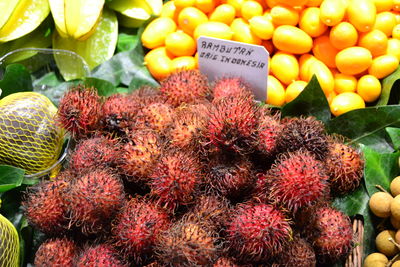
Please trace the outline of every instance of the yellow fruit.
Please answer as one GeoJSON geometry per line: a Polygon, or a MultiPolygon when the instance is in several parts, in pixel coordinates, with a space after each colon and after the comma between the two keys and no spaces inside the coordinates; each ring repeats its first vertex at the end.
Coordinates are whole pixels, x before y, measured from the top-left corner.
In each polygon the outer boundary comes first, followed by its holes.
{"type": "Polygon", "coordinates": [[[275,29],[273,23],[267,17],[263,16],[253,16],[249,21],[250,28],[253,33],[261,39],[266,40],[268,40],[272,38],[274,30],[275,29]]]}
{"type": "Polygon", "coordinates": [[[142,44],[147,48],[151,49],[154,48],[164,45],[166,36],[170,33],[174,32],[176,30],[176,26],[175,21],[168,17],[159,17],[154,20],[148,24],[148,25],[145,29],[141,37],[142,44]]]}
{"type": "Polygon", "coordinates": [[[303,54],[308,52],[311,50],[313,42],[311,37],[306,33],[302,30],[296,27],[288,25],[283,25],[276,28],[273,34],[273,38],[272,38],[274,46],[278,49],[289,53],[298,54],[303,54]]]}
{"type": "Polygon", "coordinates": [[[335,116],[339,116],[343,114],[352,110],[363,108],[365,108],[365,103],[361,96],[360,97],[357,93],[351,92],[345,92],[340,94],[339,94],[334,98],[330,104],[330,109],[333,115],[335,116]]]}
{"type": "Polygon", "coordinates": [[[229,26],[223,23],[219,22],[207,22],[202,24],[201,24],[197,27],[196,28],[193,35],[195,40],[196,40],[201,36],[205,36],[218,38],[222,39],[231,40],[233,36],[233,32],[229,26]]]}
{"type": "Polygon", "coordinates": [[[235,18],[230,27],[233,32],[233,35],[232,40],[246,43],[260,45],[262,40],[251,31],[250,26],[244,19],[240,18],[235,18]]]}
{"type": "Polygon", "coordinates": [[[335,73],[334,76],[334,82],[335,84],[334,89],[338,94],[346,92],[355,92],[357,87],[357,80],[354,76],[348,75],[341,73],[335,73]]]}
{"type": "Polygon", "coordinates": [[[282,106],[285,102],[285,90],[283,86],[279,81],[278,79],[271,75],[268,75],[267,90],[267,98],[266,103],[272,105],[278,106],[282,106]]]}
{"type": "Polygon", "coordinates": [[[308,1],[309,0],[274,0],[279,4],[284,4],[294,7],[305,5],[308,1]]]}
{"type": "Polygon", "coordinates": [[[371,52],[367,49],[362,47],[350,47],[340,51],[336,56],[335,61],[337,67],[339,71],[345,74],[352,75],[359,74],[366,70],[371,66],[372,62],[372,56],[371,52]]]}
{"type": "Polygon", "coordinates": [[[241,16],[241,8],[243,4],[246,0],[227,0],[227,2],[226,3],[231,5],[235,8],[236,12],[236,14],[237,16],[241,16]]]}
{"type": "Polygon", "coordinates": [[[309,66],[309,73],[308,82],[312,77],[312,75],[316,75],[317,78],[321,87],[321,88],[326,96],[328,96],[334,89],[334,80],[332,72],[330,70],[322,61],[315,59],[315,61],[312,61],[309,66]]]}
{"type": "Polygon", "coordinates": [[[395,56],[400,60],[400,40],[392,38],[388,40],[388,44],[386,52],[386,54],[394,55],[395,56]]]}
{"type": "Polygon", "coordinates": [[[348,22],[342,22],[337,25],[333,27],[332,28],[329,35],[332,45],[336,48],[340,50],[356,45],[358,38],[358,33],[356,29],[353,25],[348,22]]]}
{"type": "Polygon", "coordinates": [[[377,29],[381,31],[386,34],[386,36],[390,37],[392,34],[393,29],[397,23],[396,18],[396,17],[392,12],[386,11],[377,14],[375,22],[373,29],[377,29]]]}
{"type": "Polygon", "coordinates": [[[318,7],[322,4],[323,0],[309,0],[306,2],[306,6],[311,7],[318,7]]]}
{"type": "Polygon", "coordinates": [[[159,80],[159,81],[163,79],[173,72],[173,66],[172,61],[169,57],[165,56],[152,56],[151,58],[150,56],[146,62],[146,65],[149,71],[155,79],[159,80]]]}
{"type": "Polygon", "coordinates": [[[285,93],[285,102],[288,103],[295,99],[304,89],[307,85],[307,82],[298,80],[300,81],[294,81],[290,84],[287,87],[285,93]]]}
{"type": "Polygon", "coordinates": [[[390,243],[389,238],[392,238],[394,241],[395,235],[395,231],[391,230],[384,230],[377,235],[375,242],[377,250],[382,253],[389,257],[396,255],[399,251],[397,247],[391,242],[390,243]]]}
{"type": "Polygon", "coordinates": [[[312,75],[310,73],[310,68],[311,64],[317,60],[313,55],[309,54],[304,54],[299,58],[300,74],[300,79],[307,82],[311,79],[312,75]]]}
{"type": "Polygon", "coordinates": [[[393,0],[393,6],[392,10],[395,11],[399,12],[400,10],[400,0],[393,0]]]}
{"type": "Polygon", "coordinates": [[[177,57],[173,59],[172,60],[172,71],[176,71],[184,69],[188,70],[189,69],[195,69],[196,67],[196,60],[194,57],[190,56],[180,56],[182,57],[177,57]]]}
{"type": "Polygon", "coordinates": [[[394,4],[393,0],[373,0],[374,3],[376,8],[377,12],[388,11],[390,11],[392,8],[394,4]]]}
{"type": "Polygon", "coordinates": [[[165,46],[168,51],[169,52],[175,56],[192,56],[196,51],[196,44],[192,37],[184,32],[179,30],[179,31],[174,32],[167,35],[165,41],[165,46]]]}
{"type": "Polygon", "coordinates": [[[295,56],[291,54],[283,52],[278,52],[272,56],[270,63],[270,70],[272,74],[284,84],[289,84],[298,79],[299,75],[299,65],[297,60],[295,56]]]}
{"type": "Polygon", "coordinates": [[[386,267],[386,263],[390,262],[389,261],[387,257],[384,254],[380,253],[372,253],[365,258],[363,265],[363,267],[386,267]]]}
{"type": "Polygon", "coordinates": [[[195,5],[195,7],[202,11],[202,12],[207,13],[211,12],[215,9],[216,5],[217,5],[216,0],[196,0],[195,5]]]}
{"type": "MultiPolygon", "coordinates": [[[[269,53],[270,55],[274,53],[275,50],[271,40],[263,40],[261,44],[261,45],[265,47],[265,48],[269,53]]],[[[269,65],[268,66],[269,68],[269,65]]]]}
{"type": "Polygon", "coordinates": [[[192,7],[187,7],[183,9],[179,12],[178,19],[178,24],[179,28],[183,30],[185,32],[190,35],[192,35],[197,26],[207,22],[209,20],[208,19],[207,15],[200,10],[196,8],[192,7]]]}
{"type": "Polygon", "coordinates": [[[331,104],[333,99],[337,96],[337,94],[334,90],[330,92],[326,97],[327,100],[329,105],[330,104],[331,104]]]}
{"type": "Polygon", "coordinates": [[[266,0],[266,3],[269,8],[271,8],[277,5],[278,5],[277,0],[266,0]]]}
{"type": "Polygon", "coordinates": [[[378,99],[380,95],[382,90],[380,81],[374,76],[370,75],[364,75],[358,80],[357,87],[357,93],[363,98],[365,102],[373,102],[378,99]]]}
{"type": "Polygon", "coordinates": [[[161,46],[163,47],[160,47],[153,49],[147,53],[144,57],[144,62],[146,62],[146,65],[149,60],[151,60],[152,57],[165,57],[163,56],[170,58],[170,59],[174,58],[174,56],[168,52],[165,46],[161,46]]]}
{"type": "Polygon", "coordinates": [[[373,57],[379,56],[385,54],[387,47],[388,39],[386,35],[382,32],[379,30],[375,29],[371,31],[366,33],[362,33],[359,38],[358,45],[362,47],[367,48],[371,53],[373,57]]]}
{"type": "Polygon", "coordinates": [[[321,21],[326,25],[330,26],[334,26],[341,22],[343,19],[345,15],[347,6],[346,5],[343,1],[344,0],[324,0],[321,4],[320,8],[321,12],[320,13],[321,21]]]}
{"type": "Polygon", "coordinates": [[[272,19],[272,21],[276,26],[283,25],[290,25],[294,26],[298,24],[299,20],[299,15],[298,11],[293,8],[293,7],[285,5],[275,5],[269,12],[272,19]]]}
{"type": "Polygon", "coordinates": [[[311,7],[304,9],[301,14],[299,24],[300,29],[304,31],[310,36],[315,38],[323,34],[328,28],[321,20],[320,17],[320,9],[316,7],[311,7]]]}
{"type": "Polygon", "coordinates": [[[179,9],[182,9],[186,7],[191,7],[195,5],[196,0],[172,0],[174,1],[174,5],[179,9]]]}
{"type": "Polygon", "coordinates": [[[260,3],[251,0],[249,1],[244,2],[241,8],[241,16],[246,20],[250,20],[252,17],[257,16],[261,16],[263,13],[263,8],[260,3]]]}
{"type": "Polygon", "coordinates": [[[174,1],[169,1],[164,4],[163,5],[161,12],[160,17],[168,17],[172,19],[176,18],[175,17],[176,7],[174,3],[174,1]]]}
{"type": "Polygon", "coordinates": [[[392,31],[392,37],[398,39],[400,39],[400,24],[398,24],[395,26],[394,27],[392,31]]]}
{"type": "MultiPolygon", "coordinates": [[[[0,253],[0,266],[9,267],[15,267],[20,266],[19,260],[20,252],[20,246],[18,233],[14,225],[5,217],[0,214],[0,231],[1,235],[0,244],[0,251],[3,253],[0,253]]],[[[0,202],[1,205],[1,199],[0,202]]]]}
{"type": "Polygon", "coordinates": [[[235,9],[232,5],[226,4],[222,4],[215,8],[215,10],[210,14],[209,19],[211,21],[220,22],[230,25],[234,19],[236,14],[236,10],[235,9]]]}
{"type": "Polygon", "coordinates": [[[394,196],[396,196],[400,194],[400,176],[395,177],[391,182],[390,185],[390,193],[394,196]]]}
{"type": "Polygon", "coordinates": [[[370,31],[373,27],[375,23],[376,15],[377,11],[373,1],[371,0],[360,0],[352,1],[354,0],[350,1],[349,0],[349,4],[347,8],[347,14],[349,22],[354,25],[357,30],[361,32],[365,32],[370,31]]]}
{"type": "Polygon", "coordinates": [[[368,73],[374,76],[379,79],[383,78],[387,76],[396,70],[399,64],[399,61],[397,57],[393,55],[387,54],[389,55],[384,55],[374,58],[371,65],[368,70],[368,73]]]}
{"type": "Polygon", "coordinates": [[[315,57],[323,62],[330,68],[335,68],[336,66],[335,62],[335,58],[339,50],[334,47],[330,41],[330,40],[329,36],[325,34],[315,39],[314,40],[313,46],[312,50],[315,57]]]}

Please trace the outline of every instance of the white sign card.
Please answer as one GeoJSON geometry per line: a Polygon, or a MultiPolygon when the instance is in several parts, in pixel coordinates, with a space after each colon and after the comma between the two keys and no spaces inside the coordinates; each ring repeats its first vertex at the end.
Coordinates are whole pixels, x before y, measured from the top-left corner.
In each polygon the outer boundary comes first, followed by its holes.
{"type": "Polygon", "coordinates": [[[198,61],[200,71],[207,76],[210,82],[212,82],[221,77],[241,77],[251,86],[256,99],[262,101],[266,101],[267,89],[268,63],[269,57],[268,51],[262,46],[227,40],[202,36],[197,39],[198,61]]]}

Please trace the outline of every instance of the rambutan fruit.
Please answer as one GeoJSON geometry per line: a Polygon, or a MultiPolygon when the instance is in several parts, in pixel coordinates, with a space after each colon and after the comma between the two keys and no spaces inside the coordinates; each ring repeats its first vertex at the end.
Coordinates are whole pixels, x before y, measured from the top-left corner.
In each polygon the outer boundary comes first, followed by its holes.
{"type": "Polygon", "coordinates": [[[200,99],[205,99],[210,93],[210,89],[208,83],[207,77],[198,70],[182,70],[174,73],[170,75],[161,82],[160,90],[162,94],[166,99],[168,103],[177,108],[180,104],[185,103],[189,104],[199,100],[200,99]]]}
{"type": "Polygon", "coordinates": [[[325,171],[324,166],[320,161],[316,160],[313,154],[306,150],[302,149],[297,151],[281,154],[277,159],[275,163],[267,173],[266,176],[267,185],[265,189],[266,190],[266,194],[270,200],[285,207],[287,209],[295,213],[300,208],[314,205],[329,195],[329,178],[325,171]]]}
{"type": "Polygon", "coordinates": [[[78,247],[75,242],[69,239],[65,238],[56,238],[54,239],[50,239],[41,244],[36,253],[34,261],[34,265],[38,267],[47,266],[61,266],[70,267],[74,266],[74,260],[78,252],[78,247]]]}
{"type": "Polygon", "coordinates": [[[145,107],[151,104],[156,103],[164,103],[166,100],[162,95],[160,90],[158,88],[152,87],[148,85],[144,85],[139,88],[139,89],[132,91],[129,95],[133,101],[140,103],[142,107],[145,107]]]}
{"type": "Polygon", "coordinates": [[[213,264],[213,267],[238,267],[240,266],[236,264],[233,258],[221,257],[213,264]]]}
{"type": "Polygon", "coordinates": [[[258,109],[251,96],[242,95],[240,96],[223,98],[213,102],[213,104],[210,109],[208,122],[204,134],[207,140],[205,144],[206,146],[211,145],[211,148],[224,151],[232,151],[241,154],[249,153],[254,149],[258,119],[256,114],[258,109]]]}
{"type": "Polygon", "coordinates": [[[316,158],[320,160],[324,160],[328,151],[328,142],[323,123],[313,117],[298,117],[294,118],[286,118],[281,121],[283,125],[283,129],[277,142],[279,152],[295,151],[301,148],[304,148],[315,154],[316,158]]]}
{"type": "Polygon", "coordinates": [[[92,88],[87,88],[82,85],[74,87],[64,94],[60,101],[56,119],[62,127],[69,131],[73,136],[79,138],[87,135],[97,129],[100,116],[102,103],[96,89],[92,88]]]}
{"type": "Polygon", "coordinates": [[[71,220],[76,226],[81,227],[83,234],[98,233],[106,229],[111,219],[122,205],[125,197],[123,184],[120,178],[111,171],[107,169],[93,169],[84,174],[72,181],[68,191],[64,195],[69,209],[71,220]]]}
{"type": "Polygon", "coordinates": [[[122,145],[121,152],[121,156],[118,160],[118,166],[121,172],[128,176],[128,180],[136,180],[140,181],[147,177],[152,170],[158,159],[161,154],[162,148],[162,144],[159,135],[155,131],[147,129],[142,130],[134,131],[129,135],[129,141],[122,145]]]}
{"type": "Polygon", "coordinates": [[[71,156],[69,164],[70,168],[78,172],[82,172],[89,169],[98,168],[115,167],[119,152],[117,148],[116,149],[117,142],[115,139],[111,139],[102,136],[81,140],[78,144],[71,156]]]}
{"type": "Polygon", "coordinates": [[[237,199],[245,195],[247,195],[252,191],[256,178],[252,172],[252,164],[247,158],[243,157],[239,157],[233,160],[229,160],[222,156],[216,157],[209,162],[208,167],[208,171],[206,176],[207,186],[213,191],[215,191],[219,194],[230,199],[237,199]]]}
{"type": "Polygon", "coordinates": [[[122,134],[126,132],[131,125],[131,123],[134,119],[138,112],[141,108],[142,103],[138,101],[134,101],[130,95],[122,94],[115,94],[108,97],[105,101],[102,107],[101,111],[100,122],[103,128],[111,132],[122,134]]]}
{"type": "Polygon", "coordinates": [[[307,239],[313,246],[317,256],[317,261],[322,263],[335,262],[346,257],[350,252],[353,246],[354,235],[351,220],[346,214],[327,205],[322,205],[310,212],[306,213],[308,216],[307,220],[308,222],[303,230],[304,234],[307,239]]]}
{"type": "Polygon", "coordinates": [[[280,253],[275,261],[279,266],[284,267],[316,267],[316,256],[313,248],[310,243],[306,240],[298,236],[296,236],[282,253],[280,253]]]}
{"type": "Polygon", "coordinates": [[[339,194],[344,194],[350,192],[354,190],[359,186],[362,179],[364,166],[364,161],[360,153],[354,148],[349,145],[345,144],[341,138],[336,138],[328,145],[328,154],[325,162],[325,166],[330,177],[331,188],[334,193],[339,194]]]}
{"type": "Polygon", "coordinates": [[[171,266],[208,266],[212,264],[217,257],[218,251],[220,247],[217,243],[218,236],[215,232],[211,231],[201,222],[192,222],[185,217],[175,223],[168,229],[159,235],[159,238],[156,253],[161,261],[171,266]]]}
{"type": "Polygon", "coordinates": [[[238,77],[224,77],[215,81],[212,87],[213,95],[214,99],[218,99],[232,96],[235,97],[245,94],[251,94],[250,88],[249,86],[242,78],[238,77]]]}
{"type": "Polygon", "coordinates": [[[194,111],[189,108],[181,108],[175,115],[169,128],[168,127],[167,136],[170,144],[175,147],[182,148],[195,148],[199,147],[201,138],[201,134],[206,126],[206,116],[198,112],[194,111]]]}
{"type": "Polygon", "coordinates": [[[59,234],[61,232],[65,231],[68,225],[67,212],[64,199],[62,195],[65,190],[67,190],[69,183],[62,179],[54,181],[45,181],[41,182],[35,186],[30,187],[25,195],[25,199],[22,203],[28,222],[36,228],[49,235],[59,234]]]}
{"type": "Polygon", "coordinates": [[[271,114],[271,111],[265,108],[260,109],[259,125],[258,123],[257,133],[258,137],[257,138],[258,143],[257,144],[257,148],[259,152],[269,157],[273,156],[277,151],[277,141],[282,133],[283,127],[280,121],[280,114],[278,113],[274,115],[271,114]]]}
{"type": "Polygon", "coordinates": [[[177,206],[189,204],[193,201],[194,194],[199,186],[203,181],[203,176],[199,160],[194,153],[186,151],[174,150],[170,150],[161,156],[151,175],[149,184],[151,189],[151,194],[158,197],[161,204],[173,212],[177,206]]]}
{"type": "Polygon", "coordinates": [[[122,250],[125,255],[133,258],[138,263],[140,263],[147,258],[150,258],[158,235],[169,227],[170,223],[169,217],[165,211],[155,203],[144,198],[136,197],[126,202],[126,203],[118,214],[116,218],[113,222],[112,231],[113,238],[116,246],[122,250]]]}
{"type": "Polygon", "coordinates": [[[136,129],[151,129],[159,133],[163,134],[169,125],[172,121],[173,116],[174,112],[173,108],[168,104],[164,103],[155,103],[143,108],[137,115],[134,127],[136,129]]]}
{"type": "Polygon", "coordinates": [[[110,245],[106,244],[96,244],[98,245],[87,246],[79,255],[76,260],[75,265],[77,267],[84,267],[88,266],[103,267],[127,267],[128,265],[121,260],[115,248],[110,245]]]}
{"type": "Polygon", "coordinates": [[[232,255],[245,262],[266,260],[282,252],[292,238],[292,230],[288,220],[281,211],[270,205],[266,204],[241,203],[236,206],[234,214],[231,219],[227,224],[227,234],[226,239],[232,255]]]}

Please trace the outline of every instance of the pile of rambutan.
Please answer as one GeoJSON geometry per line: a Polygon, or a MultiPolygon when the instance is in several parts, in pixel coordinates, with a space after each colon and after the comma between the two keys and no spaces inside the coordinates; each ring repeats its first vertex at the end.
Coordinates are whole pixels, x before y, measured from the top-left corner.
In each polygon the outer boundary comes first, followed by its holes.
{"type": "Polygon", "coordinates": [[[28,222],[48,238],[37,250],[34,266],[279,266],[312,267],[344,260],[354,246],[351,219],[331,205],[332,197],[352,191],[359,185],[363,174],[363,159],[357,148],[349,146],[343,137],[331,136],[326,133],[323,123],[312,117],[281,118],[279,111],[262,106],[255,101],[248,85],[239,78],[225,77],[211,84],[198,70],[183,70],[171,75],[161,82],[160,88],[143,87],[129,94],[118,94],[105,98],[99,96],[95,88],[75,87],[66,92],[60,103],[57,121],[68,131],[75,142],[67,162],[57,177],[52,180],[43,181],[27,190],[23,203],[28,222]]]}

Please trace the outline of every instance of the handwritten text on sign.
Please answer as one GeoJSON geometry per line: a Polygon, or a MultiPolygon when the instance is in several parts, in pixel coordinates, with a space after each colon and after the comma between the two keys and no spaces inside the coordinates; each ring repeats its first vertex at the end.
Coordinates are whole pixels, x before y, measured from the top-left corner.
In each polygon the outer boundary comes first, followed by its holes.
{"type": "Polygon", "coordinates": [[[201,36],[197,41],[197,45],[200,71],[206,75],[210,82],[222,77],[241,77],[253,88],[253,92],[256,98],[261,101],[265,101],[266,98],[268,67],[268,51],[262,46],[254,45],[208,37],[201,36]]]}

